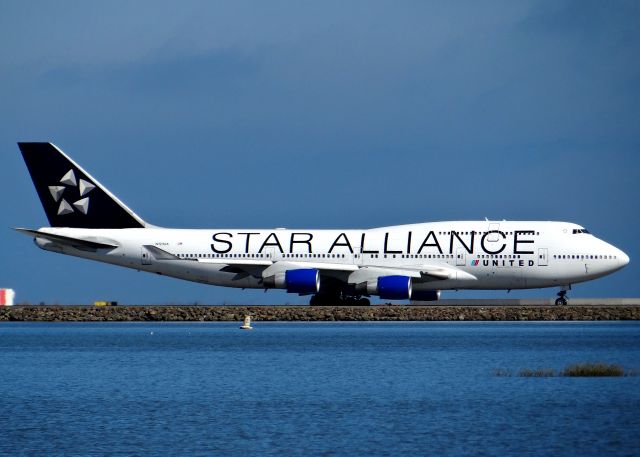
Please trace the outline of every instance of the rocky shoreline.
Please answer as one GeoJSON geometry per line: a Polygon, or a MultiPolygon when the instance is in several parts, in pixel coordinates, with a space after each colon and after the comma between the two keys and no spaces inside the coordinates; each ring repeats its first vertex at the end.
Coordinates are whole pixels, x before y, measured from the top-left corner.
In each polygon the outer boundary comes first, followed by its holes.
{"type": "Polygon", "coordinates": [[[421,306],[320,307],[300,306],[118,306],[106,307],[84,306],[17,306],[0,308],[0,321],[51,322],[117,322],[140,321],[240,321],[246,315],[250,315],[254,321],[591,321],[640,320],[640,306],[609,306],[421,306]]]}

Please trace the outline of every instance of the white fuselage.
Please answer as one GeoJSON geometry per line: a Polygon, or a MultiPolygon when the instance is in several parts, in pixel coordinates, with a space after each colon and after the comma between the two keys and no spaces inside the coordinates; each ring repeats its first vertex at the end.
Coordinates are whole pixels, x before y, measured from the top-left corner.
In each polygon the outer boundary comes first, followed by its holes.
{"type": "Polygon", "coordinates": [[[36,238],[36,243],[44,249],[135,269],[213,285],[247,288],[266,288],[264,277],[275,272],[298,268],[316,268],[324,275],[347,284],[356,284],[393,271],[414,277],[413,290],[482,289],[517,289],[565,286],[598,278],[622,268],[630,261],[624,252],[588,233],[578,225],[560,222],[512,221],[461,221],[423,223],[362,230],[295,230],[283,229],[261,230],[200,230],[153,228],[118,229],[42,228],[40,232],[118,245],[113,249],[86,250],[59,244],[54,241],[36,238]]]}

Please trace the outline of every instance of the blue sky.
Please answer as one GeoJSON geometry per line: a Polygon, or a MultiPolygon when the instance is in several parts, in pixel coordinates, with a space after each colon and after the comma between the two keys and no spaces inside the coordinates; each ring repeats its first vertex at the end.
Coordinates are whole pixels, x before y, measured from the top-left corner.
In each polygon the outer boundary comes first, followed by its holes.
{"type": "MultiPolygon", "coordinates": [[[[212,228],[267,227],[358,228],[438,220],[481,219],[565,220],[578,223],[630,254],[631,262],[621,273],[573,288],[573,297],[640,296],[637,262],[640,257],[638,202],[640,195],[640,4],[634,1],[354,2],[208,2],[68,2],[3,1],[0,5],[0,143],[3,175],[0,286],[16,288],[18,301],[80,303],[109,298],[127,303],[300,303],[299,298],[276,291],[244,291],[193,284],[44,252],[9,228],[46,226],[46,219],[16,145],[19,140],[53,141],[149,222],[160,226],[212,228]]],[[[445,298],[552,296],[555,289],[529,292],[449,292],[445,298]]]]}

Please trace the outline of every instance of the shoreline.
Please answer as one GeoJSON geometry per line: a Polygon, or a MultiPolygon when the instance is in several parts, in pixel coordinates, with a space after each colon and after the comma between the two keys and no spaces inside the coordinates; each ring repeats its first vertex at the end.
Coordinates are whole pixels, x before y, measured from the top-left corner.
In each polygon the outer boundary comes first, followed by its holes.
{"type": "Polygon", "coordinates": [[[250,315],[254,321],[601,321],[640,320],[640,305],[621,305],[577,306],[468,306],[460,305],[456,306],[440,305],[431,306],[401,305],[380,305],[365,307],[325,306],[314,307],[306,306],[282,306],[266,305],[246,306],[153,305],[137,306],[110,306],[106,307],[65,305],[59,306],[17,306],[0,308],[0,322],[133,322],[164,321],[168,322],[241,321],[245,315],[250,315]]]}

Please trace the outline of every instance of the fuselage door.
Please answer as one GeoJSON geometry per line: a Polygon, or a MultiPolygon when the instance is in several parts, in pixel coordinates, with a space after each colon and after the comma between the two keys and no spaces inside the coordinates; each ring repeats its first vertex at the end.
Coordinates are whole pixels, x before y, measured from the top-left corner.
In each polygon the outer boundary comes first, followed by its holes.
{"type": "Polygon", "coordinates": [[[456,261],[456,266],[464,266],[466,263],[466,250],[463,248],[457,248],[456,261]]]}
{"type": "Polygon", "coordinates": [[[489,226],[488,230],[489,234],[487,236],[486,240],[489,242],[495,242],[499,241],[500,237],[499,231],[500,227],[500,223],[490,223],[489,226]]]}
{"type": "Polygon", "coordinates": [[[141,264],[144,265],[151,265],[151,259],[149,251],[146,248],[142,247],[141,250],[141,264]]]}
{"type": "MultiPolygon", "coordinates": [[[[353,251],[353,264],[356,265],[362,265],[362,263],[364,255],[362,252],[362,247],[358,246],[354,246],[353,251]]],[[[367,254],[367,255],[371,256],[368,254],[367,254]]]]}
{"type": "Polygon", "coordinates": [[[281,259],[280,258],[276,258],[276,250],[274,247],[268,246],[264,251],[264,253],[267,259],[272,260],[270,261],[274,262],[281,259]]]}
{"type": "Polygon", "coordinates": [[[548,248],[539,248],[538,257],[538,266],[548,266],[548,248]]]}

